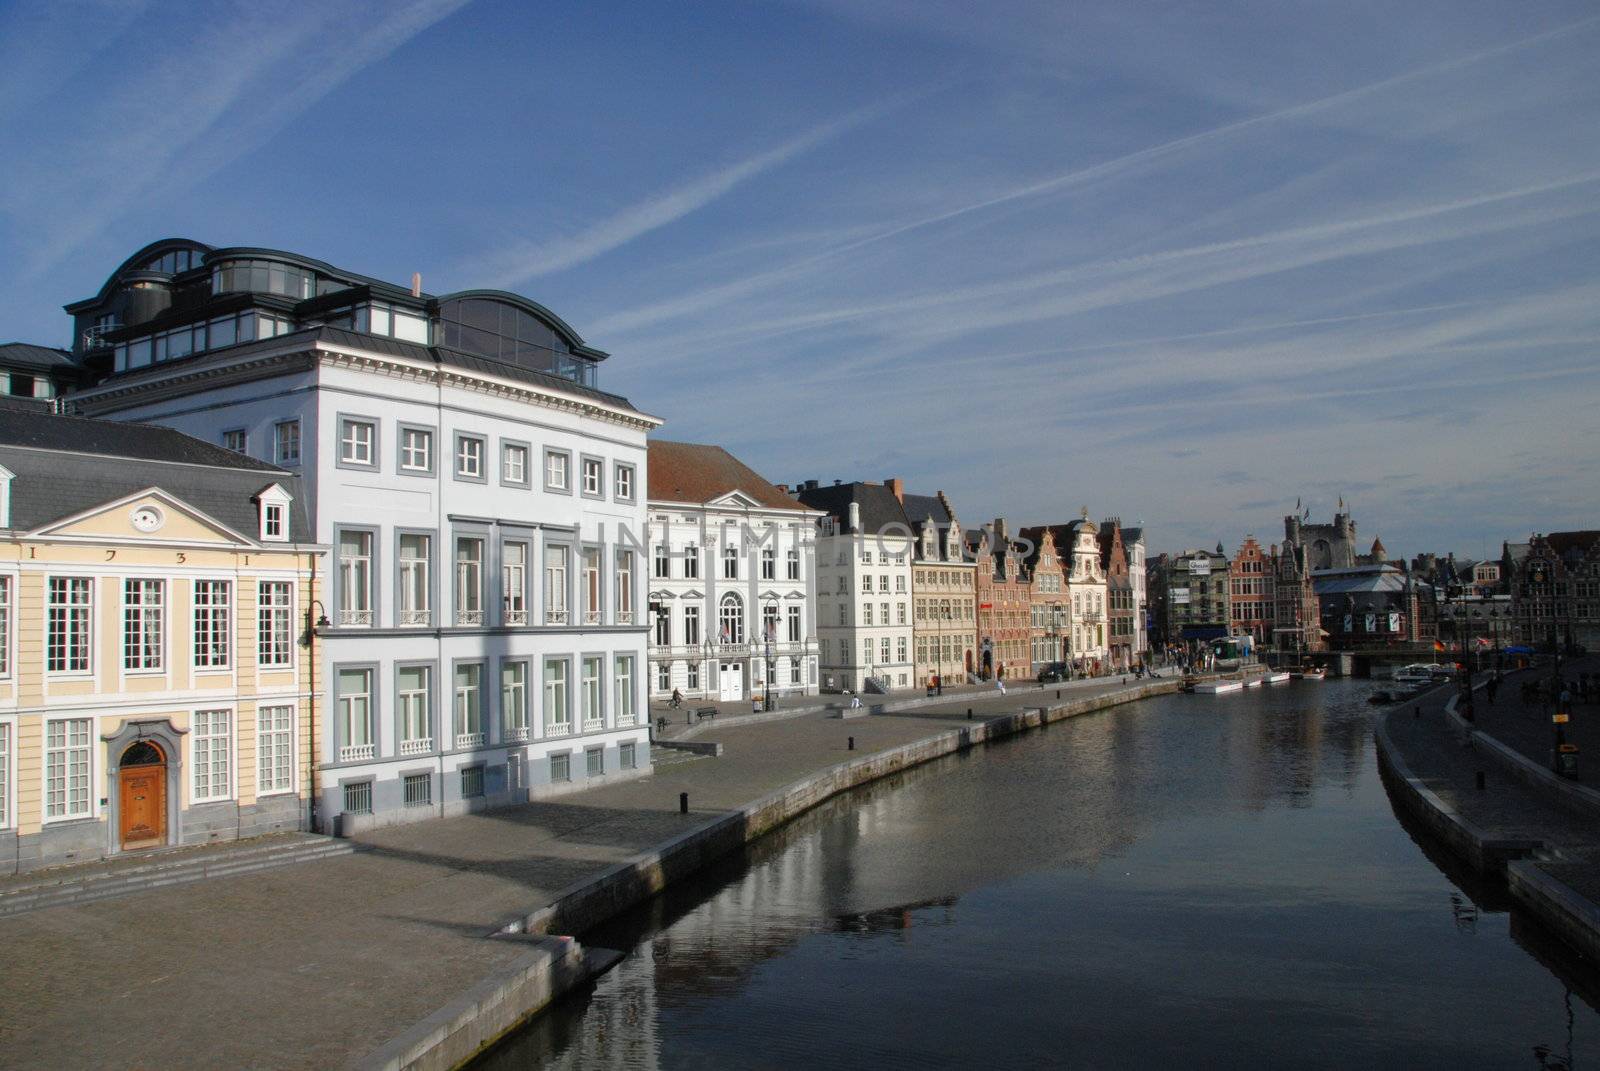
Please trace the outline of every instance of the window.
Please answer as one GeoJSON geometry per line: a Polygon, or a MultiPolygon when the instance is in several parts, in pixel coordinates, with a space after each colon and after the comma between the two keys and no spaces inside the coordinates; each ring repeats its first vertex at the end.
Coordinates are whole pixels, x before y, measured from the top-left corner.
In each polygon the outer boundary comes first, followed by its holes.
{"type": "Polygon", "coordinates": [[[397,671],[396,698],[400,739],[398,750],[401,755],[423,754],[432,750],[430,687],[431,669],[427,666],[402,666],[397,671]]]}
{"type": "Polygon", "coordinates": [[[792,548],[787,551],[787,580],[796,581],[800,579],[800,554],[798,548],[792,548]]]}
{"type": "Polygon", "coordinates": [[[839,607],[839,625],[844,626],[848,626],[850,622],[849,617],[850,606],[842,603],[839,607]]]}
{"type": "Polygon", "coordinates": [[[661,692],[667,692],[671,687],[671,664],[667,662],[656,663],[656,691],[661,692]]]}
{"type": "Polygon", "coordinates": [[[546,546],[545,551],[545,589],[546,623],[551,624],[566,624],[568,620],[567,583],[568,561],[568,548],[563,546],[546,546]]]}
{"type": "Polygon", "coordinates": [[[474,626],[483,624],[482,592],[482,565],[484,540],[476,537],[459,537],[456,541],[455,582],[455,623],[459,626],[474,626]]]}
{"type": "Polygon", "coordinates": [[[530,730],[527,697],[527,663],[519,661],[501,663],[501,711],[506,741],[524,741],[530,738],[530,730]]]}
{"type": "Polygon", "coordinates": [[[571,778],[570,771],[570,753],[560,753],[549,755],[550,782],[555,783],[569,782],[571,778]]]}
{"type": "Polygon", "coordinates": [[[633,671],[634,659],[630,656],[617,656],[615,663],[615,725],[632,725],[635,715],[635,702],[633,680],[633,671]]]}
{"type": "Polygon", "coordinates": [[[656,544],[653,550],[653,576],[657,578],[670,578],[670,556],[668,548],[665,544],[656,544]]]}
{"type": "Polygon", "coordinates": [[[264,540],[281,541],[286,540],[286,508],[284,504],[277,502],[262,502],[262,536],[264,540]]]}
{"type": "Polygon", "coordinates": [[[231,794],[231,713],[227,711],[200,711],[195,714],[192,733],[193,789],[192,798],[194,802],[227,799],[231,794]]]}
{"type": "Polygon", "coordinates": [[[874,623],[874,617],[873,604],[869,602],[863,605],[862,622],[863,626],[872,626],[874,623]]]}
{"type": "Polygon", "coordinates": [[[570,490],[570,454],[558,451],[547,451],[545,457],[545,485],[547,490],[566,492],[570,490]]]}
{"type": "Polygon", "coordinates": [[[430,625],[431,621],[430,561],[431,555],[431,537],[425,533],[400,534],[398,555],[399,565],[398,615],[397,624],[402,627],[430,625]]]}
{"type": "MultiPolygon", "coordinates": [[[[906,579],[904,575],[897,575],[895,578],[895,591],[898,593],[904,593],[906,590],[906,579]]],[[[887,590],[886,586],[883,590],[887,590]]]]}
{"type": "Polygon", "coordinates": [[[528,483],[527,461],[528,451],[526,446],[518,444],[502,443],[502,456],[501,479],[503,483],[524,486],[528,483]]]}
{"type": "MultiPolygon", "coordinates": [[[[11,621],[11,581],[9,577],[0,577],[0,677],[5,677],[10,675],[11,621]]],[[[0,791],[0,807],[4,802],[4,794],[0,791]]],[[[0,827],[5,824],[0,821],[0,827]]]]}
{"type": "MultiPolygon", "coordinates": [[[[902,625],[907,624],[907,607],[905,602],[901,601],[896,604],[897,608],[897,624],[902,625]]],[[[885,623],[888,623],[886,618],[885,623]]]]}
{"type": "Polygon", "coordinates": [[[618,464],[615,469],[614,482],[614,494],[618,500],[630,502],[634,500],[634,492],[633,488],[634,474],[634,466],[618,464]]]}
{"type": "Polygon", "coordinates": [[[359,781],[342,785],[343,809],[344,813],[359,814],[372,814],[372,780],[359,781]]]}
{"type": "Polygon", "coordinates": [[[683,641],[686,645],[698,645],[701,641],[700,616],[700,606],[687,606],[684,610],[684,618],[683,641]]]}
{"type": "Polygon", "coordinates": [[[123,668],[132,671],[159,670],[163,668],[164,600],[164,582],[159,580],[141,580],[129,579],[124,582],[123,637],[123,668]]]}
{"type": "Polygon", "coordinates": [[[723,574],[725,579],[736,580],[739,575],[739,551],[737,547],[730,544],[723,548],[723,574]]]}
{"type": "Polygon", "coordinates": [[[291,616],[291,586],[288,581],[261,582],[258,586],[258,664],[264,668],[290,666],[292,659],[291,616]]]}
{"type": "Polygon", "coordinates": [[[424,428],[402,427],[400,434],[400,468],[401,472],[431,474],[433,469],[432,450],[433,431],[424,428]]]}
{"type": "Polygon", "coordinates": [[[350,418],[340,418],[340,449],[339,460],[341,464],[368,467],[375,466],[376,448],[376,425],[372,421],[350,418]]]}
{"type": "Polygon", "coordinates": [[[301,458],[300,425],[298,420],[276,423],[274,431],[274,457],[277,464],[284,465],[299,465],[301,458]]]}
{"type": "Polygon", "coordinates": [[[373,623],[372,590],[372,533],[363,531],[342,530],[339,535],[339,625],[343,627],[370,627],[373,623]]]}
{"type": "Polygon", "coordinates": [[[589,496],[601,496],[603,492],[603,476],[604,466],[601,460],[586,457],[582,461],[582,493],[589,496]]]}
{"type": "Polygon", "coordinates": [[[404,795],[404,805],[409,807],[420,806],[429,806],[432,802],[432,775],[427,773],[405,775],[403,779],[404,795]]]}
{"type": "Polygon", "coordinates": [[[598,548],[584,548],[581,553],[582,569],[582,578],[583,620],[585,625],[599,625],[602,621],[602,612],[600,598],[600,552],[598,548]]]}
{"type": "Polygon", "coordinates": [[[664,607],[655,614],[655,620],[654,641],[657,646],[666,647],[671,646],[671,611],[664,607]]]}
{"type": "Polygon", "coordinates": [[[636,743],[628,741],[619,744],[619,766],[623,769],[637,769],[637,760],[636,743]]]}
{"type": "Polygon", "coordinates": [[[485,741],[482,698],[482,664],[471,663],[459,665],[455,668],[455,748],[473,748],[482,746],[485,741]]]}
{"type": "Polygon", "coordinates": [[[879,576],[879,593],[888,593],[890,589],[890,578],[888,574],[883,574],[879,576]]]}
{"type": "Polygon", "coordinates": [[[50,577],[48,584],[47,634],[47,669],[51,672],[86,672],[90,671],[92,588],[92,579],[72,577],[50,577]]]}
{"type": "Polygon", "coordinates": [[[604,775],[604,747],[586,748],[586,772],[588,777],[597,777],[604,775]]]}
{"type": "Polygon", "coordinates": [[[615,625],[631,625],[633,621],[633,567],[634,555],[631,550],[622,550],[617,552],[617,558],[615,584],[615,625]]]}
{"type": "Polygon", "coordinates": [[[798,685],[802,683],[801,659],[797,657],[791,660],[791,666],[790,683],[794,685],[798,685]]]}
{"type": "Polygon", "coordinates": [[[484,440],[480,437],[458,434],[456,438],[456,476],[460,479],[483,482],[484,440]]]}
{"type": "Polygon", "coordinates": [[[293,744],[294,707],[282,705],[259,708],[257,716],[257,752],[258,760],[257,795],[293,790],[294,755],[293,744]]]}
{"type": "Polygon", "coordinates": [[[337,672],[336,682],[338,721],[336,728],[339,734],[340,745],[338,754],[340,762],[359,761],[373,758],[375,753],[372,730],[372,708],[371,695],[372,671],[368,669],[342,669],[337,672]]]}
{"type": "Polygon", "coordinates": [[[200,669],[225,669],[230,665],[231,611],[231,585],[229,581],[197,580],[194,584],[194,666],[200,669]]]}
{"type": "Polygon", "coordinates": [[[685,547],[683,561],[683,576],[687,579],[699,578],[699,553],[697,544],[690,542],[685,547]]]}
{"type": "Polygon", "coordinates": [[[862,659],[863,663],[870,666],[872,662],[872,656],[873,646],[871,638],[867,638],[862,640],[862,659]]]}
{"type": "Polygon", "coordinates": [[[520,542],[507,542],[502,545],[501,553],[502,563],[502,583],[503,623],[507,625],[528,625],[527,594],[527,574],[528,544],[520,542]]]}
{"type": "Polygon", "coordinates": [[[729,593],[723,596],[720,605],[720,628],[719,639],[722,644],[740,644],[744,642],[744,622],[742,604],[736,595],[729,593]]]}
{"type": "Polygon", "coordinates": [[[873,590],[872,578],[871,574],[863,574],[861,590],[863,594],[870,594],[873,590]]]}
{"type": "Polygon", "coordinates": [[[897,638],[896,645],[896,653],[897,661],[904,663],[907,659],[907,640],[904,636],[897,638]]]}
{"type": "Polygon", "coordinates": [[[801,607],[797,605],[792,605],[787,608],[787,620],[788,624],[787,635],[788,641],[792,643],[802,641],[801,607]]]}
{"type": "Polygon", "coordinates": [[[603,724],[604,712],[602,702],[601,680],[602,670],[602,658],[589,656],[582,659],[581,670],[581,696],[583,723],[585,730],[600,728],[603,724]]]}
{"type": "Polygon", "coordinates": [[[776,580],[776,556],[775,551],[771,546],[762,548],[761,555],[761,580],[776,580]]]}
{"type": "Polygon", "coordinates": [[[773,642],[778,639],[779,609],[775,603],[764,602],[762,606],[762,641],[773,642]]]}
{"type": "Polygon", "coordinates": [[[247,432],[243,429],[223,431],[222,444],[224,448],[237,453],[243,454],[247,453],[247,432]]]}
{"type": "Polygon", "coordinates": [[[475,798],[484,796],[484,766],[480,764],[462,768],[460,772],[460,788],[462,798],[475,798]]]}
{"type": "Polygon", "coordinates": [[[91,725],[90,718],[47,721],[45,748],[45,814],[46,818],[68,818],[85,817],[90,814],[91,725]]]}
{"type": "Polygon", "coordinates": [[[686,676],[685,680],[686,688],[692,691],[700,689],[700,664],[696,661],[692,660],[686,663],[686,676]]]}
{"type": "Polygon", "coordinates": [[[563,659],[546,659],[544,663],[544,711],[546,732],[551,734],[571,732],[571,718],[567,682],[567,662],[563,659]]]}
{"type": "Polygon", "coordinates": [[[10,735],[11,728],[9,724],[0,724],[0,828],[5,828],[11,824],[11,812],[9,806],[9,795],[10,785],[9,774],[11,752],[10,735]]]}

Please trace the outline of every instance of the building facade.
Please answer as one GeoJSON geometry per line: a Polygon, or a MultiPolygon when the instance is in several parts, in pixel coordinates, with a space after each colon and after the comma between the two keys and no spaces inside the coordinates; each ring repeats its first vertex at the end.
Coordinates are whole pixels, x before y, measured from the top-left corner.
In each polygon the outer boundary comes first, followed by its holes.
{"type": "Polygon", "coordinates": [[[0,419],[0,872],[15,872],[143,850],[307,828],[315,737],[313,701],[320,688],[306,624],[317,594],[319,548],[311,539],[301,484],[295,475],[162,428],[128,426],[35,413],[9,412],[0,419]]]}
{"type": "Polygon", "coordinates": [[[1229,564],[1230,597],[1229,602],[1230,634],[1235,635],[1250,635],[1259,649],[1267,646],[1273,641],[1276,618],[1275,561],[1276,548],[1265,552],[1253,536],[1247,536],[1229,564]]]}
{"type": "Polygon", "coordinates": [[[733,701],[773,692],[774,697],[817,694],[819,684],[818,639],[816,631],[816,531],[821,512],[805,509],[720,447],[658,440],[649,443],[649,523],[650,695],[664,700],[677,691],[686,697],[733,701]]]}
{"type": "Polygon", "coordinates": [[[596,385],[605,353],[589,346],[558,316],[526,298],[490,290],[436,296],[357,275],[297,254],[169,240],[142,249],[115,271],[97,294],[66,308],[112,362],[112,374],[72,398],[82,413],[170,426],[301,474],[315,537],[332,548],[319,673],[328,683],[316,785],[320,828],[341,831],[468,811],[641,775],[649,769],[644,568],[637,535],[645,530],[646,433],[660,423],[596,385]]]}
{"type": "Polygon", "coordinates": [[[1089,673],[1103,671],[1109,664],[1106,576],[1102,566],[1098,526],[1091,522],[1086,508],[1081,519],[1069,523],[1023,529],[1023,539],[1042,545],[1047,534],[1063,578],[1062,602],[1065,618],[1059,628],[1065,640],[1058,660],[1070,662],[1076,672],[1089,673]]]}
{"type": "Polygon", "coordinates": [[[905,493],[901,479],[886,479],[885,484],[899,500],[913,531],[912,581],[915,682],[925,685],[962,682],[975,671],[978,663],[975,573],[976,564],[965,552],[964,535],[952,507],[942,490],[932,497],[905,493]]]}
{"type": "Polygon", "coordinates": [[[978,643],[978,676],[983,680],[1024,675],[1031,664],[1031,582],[1019,545],[1011,540],[1006,521],[997,517],[993,523],[967,536],[971,556],[975,564],[975,588],[978,643]]]}
{"type": "Polygon", "coordinates": [[[1131,570],[1120,524],[1113,518],[1101,523],[1099,533],[1099,542],[1101,550],[1101,565],[1106,581],[1107,647],[1112,670],[1127,670],[1136,665],[1139,657],[1136,622],[1137,616],[1131,570]]]}
{"type": "Polygon", "coordinates": [[[1149,631],[1153,616],[1150,610],[1148,582],[1147,550],[1143,526],[1121,529],[1122,540],[1127,557],[1134,612],[1134,649],[1136,662],[1143,664],[1145,656],[1150,649],[1149,631]]]}
{"type": "Polygon", "coordinates": [[[1220,542],[1215,551],[1189,549],[1171,559],[1166,573],[1169,643],[1191,648],[1197,643],[1228,635],[1230,619],[1229,562],[1220,542]]]}
{"type": "Polygon", "coordinates": [[[818,624],[817,628],[823,691],[887,691],[910,688],[916,683],[913,649],[914,629],[911,617],[913,536],[897,495],[881,484],[862,482],[821,485],[815,480],[802,483],[794,493],[801,505],[821,513],[816,547],[818,624]]]}
{"type": "Polygon", "coordinates": [[[1030,579],[1030,627],[1029,670],[1035,675],[1047,667],[1057,664],[1072,665],[1076,655],[1072,643],[1073,620],[1070,611],[1070,596],[1067,584],[1067,573],[1055,541],[1055,529],[1051,527],[1021,529],[1020,533],[1025,544],[1031,545],[1031,552],[1025,560],[1030,579]]]}
{"type": "Polygon", "coordinates": [[[1594,650],[1600,646],[1600,530],[1583,530],[1532,535],[1527,543],[1508,543],[1504,546],[1500,572],[1507,579],[1514,632],[1518,642],[1549,648],[1559,643],[1563,648],[1575,645],[1594,650]]]}

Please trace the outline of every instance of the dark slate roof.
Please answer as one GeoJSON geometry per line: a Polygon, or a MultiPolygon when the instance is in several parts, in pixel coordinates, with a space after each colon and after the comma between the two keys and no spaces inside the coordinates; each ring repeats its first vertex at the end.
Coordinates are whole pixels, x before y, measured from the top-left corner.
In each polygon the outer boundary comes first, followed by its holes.
{"type": "Polygon", "coordinates": [[[1123,540],[1125,545],[1140,541],[1144,538],[1144,532],[1142,526],[1122,527],[1123,540]]]}
{"type": "Polygon", "coordinates": [[[69,371],[81,371],[81,366],[70,351],[20,342],[0,344],[0,366],[7,367],[33,369],[50,372],[69,371]]]}
{"type": "Polygon", "coordinates": [[[303,344],[307,350],[323,342],[493,375],[586,398],[621,409],[638,412],[625,397],[532,369],[442,347],[433,347],[382,336],[322,325],[275,337],[235,345],[114,375],[104,382],[108,385],[136,382],[140,378],[159,378],[167,368],[198,367],[259,352],[280,350],[286,345],[303,344]]]}
{"type": "Polygon", "coordinates": [[[53,408],[51,399],[47,399],[5,394],[0,394],[0,410],[15,410],[24,412],[43,413],[51,412],[53,408]]]}
{"type": "Polygon", "coordinates": [[[898,499],[888,488],[880,484],[853,482],[852,483],[804,488],[798,493],[798,500],[808,507],[829,513],[842,527],[848,524],[849,503],[855,502],[859,505],[862,533],[879,535],[892,526],[897,530],[888,534],[910,534],[911,527],[898,499]]]}
{"type": "Polygon", "coordinates": [[[902,508],[909,521],[915,525],[931,519],[937,527],[942,529],[950,526],[952,522],[951,516],[937,496],[916,495],[908,493],[903,495],[902,508]]]}
{"type": "Polygon", "coordinates": [[[16,476],[11,483],[12,528],[28,531],[155,486],[248,537],[260,531],[254,495],[277,482],[292,496],[290,536],[294,542],[312,542],[304,493],[296,475],[166,428],[52,415],[12,413],[0,421],[0,462],[16,476]]]}
{"type": "Polygon", "coordinates": [[[648,470],[647,495],[649,499],[697,504],[711,501],[734,491],[742,492],[764,507],[800,511],[801,504],[767,481],[720,446],[652,439],[648,443],[648,470]]]}

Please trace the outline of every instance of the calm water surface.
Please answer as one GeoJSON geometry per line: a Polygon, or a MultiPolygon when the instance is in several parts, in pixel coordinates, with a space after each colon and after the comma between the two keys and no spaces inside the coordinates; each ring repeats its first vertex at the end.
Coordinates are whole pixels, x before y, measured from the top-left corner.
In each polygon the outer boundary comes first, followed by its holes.
{"type": "Polygon", "coordinates": [[[709,875],[584,938],[630,953],[588,993],[565,1000],[483,1061],[486,1068],[622,1068],[1180,1066],[1582,1067],[1600,1064],[1595,972],[1398,820],[1377,769],[1363,682],[1298,683],[1231,696],[1171,696],[1066,723],[920,769],[832,802],[709,875]]]}

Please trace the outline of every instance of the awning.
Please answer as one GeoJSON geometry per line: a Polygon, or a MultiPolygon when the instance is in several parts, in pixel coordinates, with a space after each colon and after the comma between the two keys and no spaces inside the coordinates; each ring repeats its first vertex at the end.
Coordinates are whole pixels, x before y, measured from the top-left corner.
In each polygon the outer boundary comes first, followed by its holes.
{"type": "Polygon", "coordinates": [[[1185,639],[1202,639],[1206,640],[1225,637],[1229,634],[1226,626],[1189,626],[1182,629],[1181,637],[1185,639]]]}

